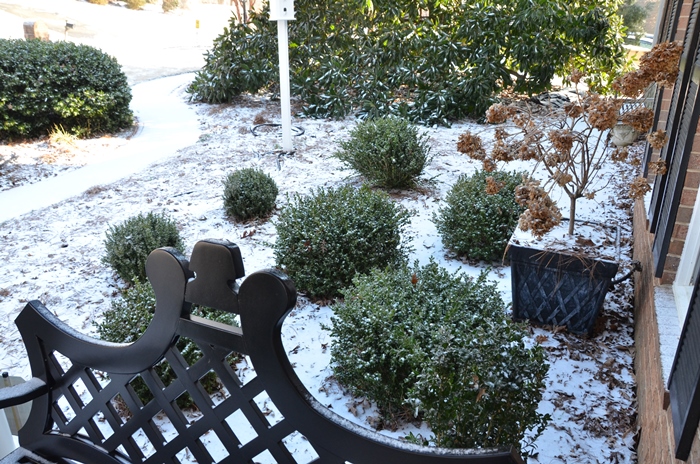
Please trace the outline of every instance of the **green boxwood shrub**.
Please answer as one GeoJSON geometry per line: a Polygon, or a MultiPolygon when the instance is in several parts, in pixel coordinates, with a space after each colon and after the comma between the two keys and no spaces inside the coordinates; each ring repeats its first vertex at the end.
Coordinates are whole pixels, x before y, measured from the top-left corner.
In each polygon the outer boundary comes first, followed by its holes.
{"type": "Polygon", "coordinates": [[[529,428],[536,436],[541,433],[548,417],[537,412],[548,368],[545,351],[538,345],[528,347],[526,326],[511,322],[506,316],[505,307],[495,283],[487,281],[486,272],[474,279],[459,273],[451,274],[432,261],[423,267],[417,263],[393,269],[375,270],[370,274],[357,276],[350,287],[343,290],[344,301],[333,306],[332,329],[332,359],[336,379],[357,395],[363,396],[376,403],[386,426],[421,414],[427,420],[434,434],[433,440],[438,446],[473,447],[518,446],[529,428]]]}
{"type": "Polygon", "coordinates": [[[446,205],[433,217],[445,247],[460,255],[472,259],[490,261],[501,259],[508,241],[516,226],[524,208],[515,201],[514,189],[522,182],[522,174],[516,173],[479,171],[470,176],[462,174],[449,191],[445,200],[446,205]],[[499,191],[495,193],[490,189],[495,187],[499,191]]]}
{"type": "Polygon", "coordinates": [[[427,136],[419,134],[418,128],[404,119],[390,117],[361,121],[355,128],[350,131],[350,138],[340,143],[341,149],[334,155],[339,159],[357,171],[375,185],[390,188],[405,188],[412,187],[430,160],[427,136]]]}
{"type": "MultiPolygon", "coordinates": [[[[156,305],[155,295],[150,283],[136,280],[133,286],[124,291],[121,298],[112,301],[111,308],[104,313],[103,320],[99,323],[95,324],[98,337],[104,340],[117,343],[131,343],[137,340],[145,331],[152,320],[156,305]]],[[[202,352],[195,342],[185,337],[180,337],[176,345],[186,362],[191,365],[202,357],[202,352]]],[[[238,326],[234,314],[213,310],[209,308],[195,308],[192,314],[212,320],[234,326],[238,326]]],[[[168,362],[164,360],[155,366],[156,372],[166,387],[177,377],[168,362]]],[[[145,404],[152,399],[152,394],[143,380],[132,384],[141,401],[145,404]]],[[[220,390],[216,376],[210,373],[200,380],[207,393],[220,390]]],[[[193,404],[191,398],[187,395],[183,395],[178,400],[178,405],[182,408],[190,408],[193,404]]],[[[232,364],[237,361],[238,355],[232,355],[229,359],[232,364]]]]}
{"type": "Polygon", "coordinates": [[[313,297],[336,297],[340,289],[350,284],[355,274],[366,273],[376,267],[382,268],[402,262],[406,257],[409,250],[402,242],[401,233],[409,221],[409,213],[392,202],[386,194],[373,191],[366,187],[356,189],[350,186],[335,189],[319,189],[309,196],[294,195],[287,206],[280,212],[274,253],[277,265],[281,267],[293,278],[298,289],[306,292],[313,297]]]}
{"type": "Polygon", "coordinates": [[[148,256],[153,250],[162,247],[173,247],[182,252],[184,248],[176,222],[164,213],[159,214],[150,212],[146,215],[140,214],[130,218],[118,225],[109,227],[104,241],[106,253],[102,260],[106,264],[112,267],[117,274],[127,283],[132,283],[136,280],[147,281],[145,266],[148,256]]]}
{"type": "Polygon", "coordinates": [[[104,133],[112,133],[130,127],[133,122],[133,115],[130,109],[131,91],[125,76],[116,60],[93,47],[65,42],[48,42],[37,40],[10,40],[0,39],[0,140],[11,140],[33,138],[47,135],[53,127],[60,126],[72,134],[84,137],[104,133]]]}
{"type": "Polygon", "coordinates": [[[239,220],[245,220],[269,216],[274,208],[278,192],[278,188],[274,180],[263,171],[252,168],[245,168],[229,174],[224,181],[224,191],[223,195],[225,214],[239,220]]]}

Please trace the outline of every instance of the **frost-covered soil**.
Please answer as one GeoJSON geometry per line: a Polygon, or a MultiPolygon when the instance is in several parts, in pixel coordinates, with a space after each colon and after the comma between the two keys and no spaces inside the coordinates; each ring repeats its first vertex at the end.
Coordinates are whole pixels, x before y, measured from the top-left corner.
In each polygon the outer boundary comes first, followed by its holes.
{"type": "MultiPolygon", "coordinates": [[[[176,219],[189,252],[197,240],[208,238],[228,239],[240,245],[247,272],[274,266],[275,217],[265,222],[235,223],[224,216],[221,198],[223,176],[238,168],[257,167],[270,174],[280,187],[277,208],[285,206],[287,193],[306,193],[320,186],[359,185],[362,181],[330,155],[356,121],[296,119],[293,124],[303,128],[304,134],[294,138],[295,154],[279,154],[280,136],[276,129],[251,131],[254,121],[278,122],[279,105],[266,99],[242,99],[234,104],[214,106],[196,105],[202,131],[198,142],[130,177],[108,185],[98,185],[75,197],[0,224],[0,336],[0,370],[28,378],[31,373],[13,320],[28,300],[41,299],[58,317],[77,329],[94,335],[94,325],[124,286],[100,260],[107,226],[148,211],[166,212],[176,219]]],[[[532,463],[635,463],[636,411],[632,329],[631,287],[628,280],[609,294],[592,337],[571,335],[559,328],[531,328],[531,338],[546,348],[551,368],[540,410],[552,414],[551,423],[537,441],[532,463]]],[[[457,135],[476,125],[465,121],[448,128],[427,128],[434,158],[423,176],[427,180],[418,191],[392,191],[393,198],[414,213],[407,238],[413,247],[412,258],[426,263],[431,256],[445,267],[475,276],[488,266],[462,260],[445,250],[431,218],[458,175],[472,172],[479,167],[456,150],[457,135]]],[[[299,377],[318,401],[345,417],[367,427],[376,422],[376,410],[363,398],[352,398],[333,380],[330,359],[330,336],[321,326],[330,324],[331,308],[302,297],[284,325],[284,344],[299,377]]],[[[58,148],[47,141],[0,146],[0,190],[41,180],[113,152],[130,142],[125,135],[82,142],[58,148]]],[[[608,190],[594,201],[582,200],[579,217],[621,223],[621,259],[628,262],[631,251],[630,201],[624,199],[621,186],[630,174],[618,171],[608,190]]],[[[510,301],[510,269],[497,263],[489,269],[490,277],[497,282],[505,300],[510,301]]],[[[426,426],[409,425],[401,430],[381,432],[399,438],[411,432],[429,437],[426,426]]],[[[252,367],[242,364],[242,376],[252,367]]],[[[289,445],[303,447],[301,440],[289,445]]]]}

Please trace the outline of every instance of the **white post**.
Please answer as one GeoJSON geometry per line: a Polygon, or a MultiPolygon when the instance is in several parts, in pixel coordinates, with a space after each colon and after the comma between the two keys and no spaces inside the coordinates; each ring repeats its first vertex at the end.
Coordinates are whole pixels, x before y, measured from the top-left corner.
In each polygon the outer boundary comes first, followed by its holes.
{"type": "Polygon", "coordinates": [[[279,69],[280,79],[280,91],[281,113],[282,137],[282,147],[284,152],[289,152],[293,151],[291,128],[290,88],[289,71],[288,42],[288,24],[287,20],[277,20],[278,30],[279,69]]]}

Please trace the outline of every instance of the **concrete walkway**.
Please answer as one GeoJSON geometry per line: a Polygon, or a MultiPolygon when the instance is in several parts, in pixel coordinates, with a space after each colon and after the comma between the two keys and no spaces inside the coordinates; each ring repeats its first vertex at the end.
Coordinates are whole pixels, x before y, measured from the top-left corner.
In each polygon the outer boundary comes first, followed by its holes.
{"type": "Polygon", "coordinates": [[[155,161],[174,155],[179,149],[194,144],[200,135],[199,126],[195,111],[183,101],[181,90],[193,80],[193,74],[189,73],[148,81],[137,85],[132,88],[133,97],[131,107],[138,121],[138,131],[125,145],[117,148],[117,155],[107,161],[94,163],[70,172],[34,184],[26,185],[0,192],[0,222],[46,207],[82,193],[91,187],[113,182],[144,169],[155,161]]]}

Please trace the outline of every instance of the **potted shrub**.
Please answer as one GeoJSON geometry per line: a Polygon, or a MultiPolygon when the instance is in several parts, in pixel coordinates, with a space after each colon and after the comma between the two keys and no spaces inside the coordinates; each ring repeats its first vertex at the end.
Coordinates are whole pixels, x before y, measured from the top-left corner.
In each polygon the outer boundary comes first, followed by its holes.
{"type": "MultiPolygon", "coordinates": [[[[624,162],[627,157],[627,148],[610,146],[610,133],[619,122],[629,125],[640,134],[649,133],[653,123],[653,111],[642,104],[637,104],[646,88],[652,84],[662,85],[674,82],[682,47],[675,43],[661,43],[641,58],[639,70],[625,74],[614,82],[615,97],[604,97],[588,92],[577,92],[578,98],[559,108],[552,108],[542,113],[526,102],[493,105],[486,113],[488,123],[498,124],[492,149],[487,153],[479,136],[468,132],[459,137],[458,150],[483,163],[485,171],[495,171],[499,162],[530,161],[535,164],[532,173],[523,177],[523,182],[516,190],[517,201],[527,208],[519,220],[519,228],[511,239],[508,252],[512,268],[513,314],[515,319],[527,319],[544,324],[566,325],[569,331],[577,333],[590,333],[611,281],[618,269],[615,253],[600,257],[600,243],[586,235],[576,216],[577,201],[582,198],[592,199],[608,182],[600,179],[602,167],[611,162],[624,162]],[[569,218],[565,220],[558,206],[549,195],[555,188],[569,199],[569,218]],[[520,231],[529,233],[527,241],[518,236],[520,231]],[[553,249],[554,242],[563,244],[562,251],[553,249]],[[622,105],[630,105],[630,110],[621,112],[622,105]]],[[[642,197],[649,189],[645,179],[637,178],[631,187],[631,196],[642,197]]],[[[648,142],[656,149],[666,144],[666,135],[662,130],[647,135],[648,142]]],[[[584,74],[574,71],[570,78],[577,86],[584,74]]],[[[606,232],[604,225],[598,224],[597,230],[614,237],[615,229],[606,232]]]]}

